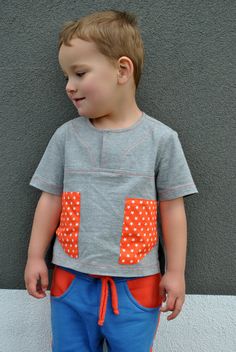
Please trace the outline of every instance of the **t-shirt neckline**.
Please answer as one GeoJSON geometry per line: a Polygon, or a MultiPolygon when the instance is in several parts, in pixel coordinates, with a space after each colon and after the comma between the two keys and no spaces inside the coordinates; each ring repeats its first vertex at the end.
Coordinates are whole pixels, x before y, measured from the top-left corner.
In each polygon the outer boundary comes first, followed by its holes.
{"type": "Polygon", "coordinates": [[[130,126],[125,128],[110,129],[99,129],[94,126],[91,122],[88,117],[85,117],[87,124],[89,127],[98,132],[122,132],[131,130],[137,127],[144,119],[145,114],[142,110],[142,115],[140,117],[134,124],[130,126]]]}

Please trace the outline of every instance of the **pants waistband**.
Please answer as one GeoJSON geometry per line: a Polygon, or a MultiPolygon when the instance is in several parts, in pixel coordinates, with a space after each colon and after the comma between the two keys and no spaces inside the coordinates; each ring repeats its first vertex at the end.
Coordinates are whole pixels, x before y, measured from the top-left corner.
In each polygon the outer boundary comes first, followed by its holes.
{"type": "Polygon", "coordinates": [[[118,303],[118,297],[117,293],[116,284],[114,283],[125,282],[126,280],[130,280],[134,279],[139,278],[141,277],[120,277],[101,275],[88,274],[77,271],[70,268],[65,267],[57,265],[58,266],[65,270],[74,274],[78,277],[86,279],[90,281],[96,280],[97,279],[101,279],[102,283],[100,301],[100,303],[98,325],[102,326],[104,324],[106,312],[108,296],[109,291],[108,284],[109,283],[110,283],[111,291],[111,296],[112,306],[114,314],[118,315],[119,314],[118,303]]]}
{"type": "Polygon", "coordinates": [[[95,278],[100,277],[98,278],[106,277],[110,277],[116,282],[125,282],[126,280],[130,280],[140,278],[142,278],[142,276],[122,277],[113,276],[101,275],[97,275],[85,273],[79,271],[66,267],[59,265],[55,265],[61,268],[74,274],[77,276],[93,281],[95,278]]]}

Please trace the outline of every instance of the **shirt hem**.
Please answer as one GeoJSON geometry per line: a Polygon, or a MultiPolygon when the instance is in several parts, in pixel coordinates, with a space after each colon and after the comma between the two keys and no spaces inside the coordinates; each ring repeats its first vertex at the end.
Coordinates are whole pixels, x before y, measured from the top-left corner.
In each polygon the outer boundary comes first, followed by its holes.
{"type": "Polygon", "coordinates": [[[160,267],[157,263],[157,265],[151,265],[147,267],[146,267],[132,268],[134,267],[127,268],[127,266],[121,270],[118,269],[120,268],[102,268],[99,263],[98,266],[95,270],[95,264],[90,265],[90,264],[71,263],[66,263],[64,258],[61,258],[57,256],[53,256],[52,263],[58,265],[70,268],[84,273],[98,275],[116,276],[125,277],[139,277],[151,275],[158,273],[160,273],[160,267]]]}
{"type": "Polygon", "coordinates": [[[62,193],[62,188],[59,186],[48,183],[45,181],[41,179],[37,176],[33,177],[35,178],[32,178],[29,184],[29,185],[38,189],[45,192],[51,193],[57,195],[61,195],[62,193]]]}
{"type": "Polygon", "coordinates": [[[187,187],[189,188],[182,190],[184,189],[174,190],[168,190],[159,192],[158,199],[158,201],[175,199],[179,197],[184,197],[199,193],[195,186],[194,185],[191,187],[187,187]]]}

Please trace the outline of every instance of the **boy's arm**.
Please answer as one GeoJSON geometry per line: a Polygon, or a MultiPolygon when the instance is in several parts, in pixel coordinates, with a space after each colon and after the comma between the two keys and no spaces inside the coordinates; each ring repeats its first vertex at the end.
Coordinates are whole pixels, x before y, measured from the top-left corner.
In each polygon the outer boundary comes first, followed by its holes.
{"type": "Polygon", "coordinates": [[[166,307],[160,310],[164,311],[170,310],[174,311],[167,319],[169,320],[175,318],[180,312],[184,302],[185,292],[185,277],[184,279],[185,271],[186,256],[187,242],[187,223],[183,197],[171,200],[161,201],[159,202],[162,227],[162,231],[166,261],[166,272],[160,285],[161,293],[164,297],[167,292],[168,294],[167,303],[166,307]]]}
{"type": "Polygon", "coordinates": [[[166,265],[166,271],[177,272],[184,275],[186,259],[187,237],[187,224],[183,197],[179,197],[179,198],[171,200],[164,201],[160,201],[160,211],[162,227],[162,232],[166,255],[167,264],[166,265]]]}
{"type": "Polygon", "coordinates": [[[46,252],[54,234],[59,221],[61,210],[61,196],[51,194],[46,192],[42,192],[41,196],[38,202],[35,212],[32,228],[31,236],[28,251],[28,258],[42,258],[44,259],[46,252]]]}
{"type": "Polygon", "coordinates": [[[61,210],[61,196],[54,195],[43,191],[38,202],[35,212],[32,228],[30,241],[28,251],[28,257],[25,269],[24,278],[26,287],[29,294],[37,298],[42,298],[46,295],[44,291],[47,289],[48,283],[48,270],[44,259],[46,252],[54,234],[60,218],[61,210]]]}

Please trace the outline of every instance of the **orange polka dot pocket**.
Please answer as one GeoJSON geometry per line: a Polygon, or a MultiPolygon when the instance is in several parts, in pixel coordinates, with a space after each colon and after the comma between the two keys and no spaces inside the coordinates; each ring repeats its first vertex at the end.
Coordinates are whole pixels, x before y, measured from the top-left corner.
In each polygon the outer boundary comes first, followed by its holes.
{"type": "Polygon", "coordinates": [[[153,248],[157,243],[158,239],[157,228],[157,207],[158,201],[140,198],[126,198],[125,201],[124,215],[124,219],[122,229],[122,233],[120,243],[120,251],[119,264],[136,264],[146,256],[153,248]]]}
{"type": "Polygon", "coordinates": [[[60,219],[60,224],[56,231],[56,234],[61,245],[64,251],[68,255],[73,258],[78,258],[78,236],[80,224],[80,192],[63,192],[62,197],[62,209],[60,219]]]}

